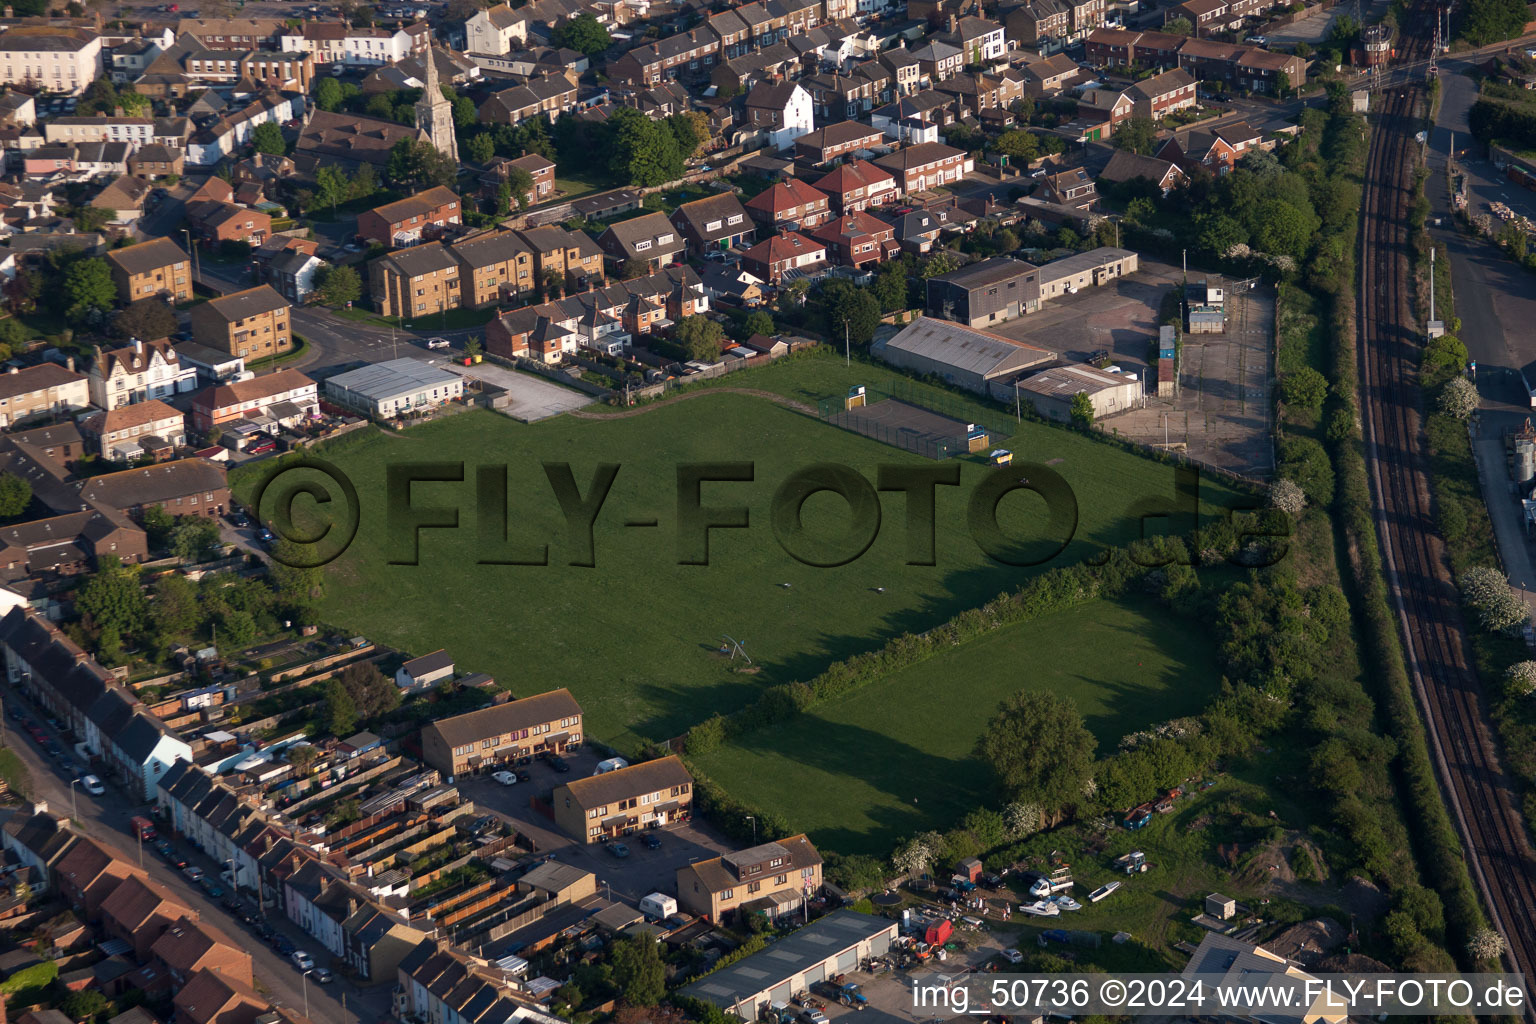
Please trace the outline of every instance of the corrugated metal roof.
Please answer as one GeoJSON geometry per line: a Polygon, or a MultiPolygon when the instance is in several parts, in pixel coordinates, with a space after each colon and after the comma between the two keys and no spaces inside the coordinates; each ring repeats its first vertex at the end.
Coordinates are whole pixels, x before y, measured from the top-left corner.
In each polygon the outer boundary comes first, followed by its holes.
{"type": "Polygon", "coordinates": [[[1014,342],[948,321],[920,317],[897,334],[875,345],[877,352],[883,349],[900,351],[943,363],[961,371],[987,376],[1003,370],[1028,366],[1055,358],[1055,353],[1033,346],[1014,342]]]}

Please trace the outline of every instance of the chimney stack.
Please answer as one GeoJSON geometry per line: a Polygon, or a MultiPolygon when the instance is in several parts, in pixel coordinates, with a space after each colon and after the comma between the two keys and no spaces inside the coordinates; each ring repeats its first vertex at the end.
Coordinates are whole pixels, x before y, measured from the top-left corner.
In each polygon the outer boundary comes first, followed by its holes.
{"type": "Polygon", "coordinates": [[[73,371],[75,370],[75,359],[73,355],[69,355],[66,359],[66,366],[68,370],[73,371]]]}
{"type": "Polygon", "coordinates": [[[958,26],[958,18],[956,14],[952,13],[948,17],[948,31],[951,33],[956,33],[958,26]]]}
{"type": "Polygon", "coordinates": [[[136,356],[142,356],[144,351],[144,344],[142,340],[134,337],[131,341],[136,356]]]}

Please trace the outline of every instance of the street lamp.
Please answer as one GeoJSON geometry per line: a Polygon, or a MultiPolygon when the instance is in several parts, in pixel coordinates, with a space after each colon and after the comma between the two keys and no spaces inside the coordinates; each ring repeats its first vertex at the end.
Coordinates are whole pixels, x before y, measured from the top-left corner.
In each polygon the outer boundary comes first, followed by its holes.
{"type": "Polygon", "coordinates": [[[77,778],[70,782],[70,789],[72,804],[72,818],[78,820],[78,802],[76,786],[81,780],[77,778]]]}
{"type": "Polygon", "coordinates": [[[303,988],[304,1007],[305,1007],[304,1015],[307,1021],[309,1018],[309,1009],[307,991],[307,978],[312,969],[303,971],[301,975],[301,981],[303,988]]]}
{"type": "Polygon", "coordinates": [[[756,846],[756,821],[755,816],[748,815],[746,819],[752,822],[753,842],[753,846],[756,846]]]}

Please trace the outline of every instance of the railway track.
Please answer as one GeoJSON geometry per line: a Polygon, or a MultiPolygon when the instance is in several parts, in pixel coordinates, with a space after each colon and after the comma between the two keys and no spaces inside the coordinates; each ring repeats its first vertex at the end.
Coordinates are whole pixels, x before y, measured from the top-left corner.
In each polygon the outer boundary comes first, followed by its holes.
{"type": "MultiPolygon", "coordinates": [[[[1435,528],[1423,440],[1421,396],[1417,380],[1419,337],[1412,307],[1409,222],[1417,160],[1418,105],[1424,92],[1416,85],[1385,93],[1369,151],[1364,198],[1364,234],[1361,267],[1359,354],[1368,463],[1376,501],[1376,519],[1391,592],[1398,612],[1411,674],[1428,727],[1432,755],[1477,884],[1494,924],[1508,944],[1507,966],[1536,980],[1536,862],[1513,784],[1501,764],[1499,749],[1471,654],[1445,547],[1435,528]]],[[[1420,26],[1419,33],[1404,32],[1405,61],[1425,60],[1431,47],[1420,26]]]]}

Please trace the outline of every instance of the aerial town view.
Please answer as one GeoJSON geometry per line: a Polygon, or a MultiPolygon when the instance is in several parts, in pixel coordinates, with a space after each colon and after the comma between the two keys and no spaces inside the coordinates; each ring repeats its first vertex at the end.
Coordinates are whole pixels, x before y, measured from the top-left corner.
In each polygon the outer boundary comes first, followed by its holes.
{"type": "Polygon", "coordinates": [[[0,37],[0,1024],[945,1024],[953,1020],[1281,1024],[1536,1017],[1525,989],[1536,959],[1536,3],[1500,0],[6,0],[0,37]]]}

